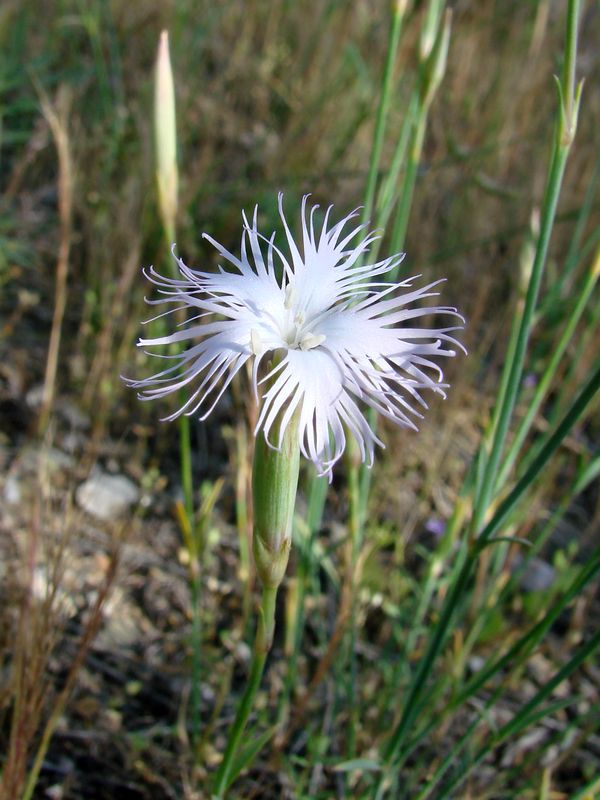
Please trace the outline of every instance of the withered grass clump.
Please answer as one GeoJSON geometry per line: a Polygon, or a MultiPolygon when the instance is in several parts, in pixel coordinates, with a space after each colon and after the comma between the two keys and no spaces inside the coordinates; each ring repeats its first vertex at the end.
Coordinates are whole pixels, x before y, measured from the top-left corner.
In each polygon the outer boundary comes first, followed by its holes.
{"type": "Polygon", "coordinates": [[[18,530],[2,530],[4,541],[2,551],[4,566],[0,650],[4,679],[0,701],[3,759],[0,786],[0,795],[3,799],[32,797],[51,738],[60,720],[103,619],[103,610],[117,574],[120,546],[117,540],[100,567],[100,575],[90,576],[73,573],[73,566],[80,543],[76,534],[77,514],[67,499],[61,502],[52,490],[46,454],[42,448],[37,457],[37,475],[32,476],[31,513],[15,513],[18,530]],[[69,633],[66,622],[77,615],[81,620],[76,634],[69,633]],[[95,582],[94,588],[86,585],[89,577],[95,582]],[[58,680],[57,665],[62,673],[58,680]]]}

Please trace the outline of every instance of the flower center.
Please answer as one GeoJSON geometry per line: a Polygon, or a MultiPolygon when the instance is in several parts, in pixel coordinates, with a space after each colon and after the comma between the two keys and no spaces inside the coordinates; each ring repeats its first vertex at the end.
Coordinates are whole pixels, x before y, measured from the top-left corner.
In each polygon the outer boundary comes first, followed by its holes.
{"type": "Polygon", "coordinates": [[[285,317],[282,329],[282,337],[290,349],[299,349],[304,351],[316,348],[324,342],[327,338],[322,334],[316,334],[310,330],[306,324],[306,318],[305,313],[301,310],[297,309],[296,304],[297,295],[293,284],[288,284],[286,288],[284,304],[285,312],[285,317]]]}

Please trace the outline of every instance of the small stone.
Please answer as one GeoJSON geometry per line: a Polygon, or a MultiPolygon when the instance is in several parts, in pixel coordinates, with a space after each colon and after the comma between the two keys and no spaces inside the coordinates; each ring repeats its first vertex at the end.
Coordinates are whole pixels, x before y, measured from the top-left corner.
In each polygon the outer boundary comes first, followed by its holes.
{"type": "Polygon", "coordinates": [[[70,470],[74,468],[75,464],[74,458],[70,455],[56,448],[52,447],[41,451],[46,460],[46,464],[51,471],[70,470]]]}
{"type": "Polygon", "coordinates": [[[246,665],[249,664],[252,656],[251,648],[244,642],[241,641],[236,644],[235,651],[235,655],[238,661],[246,665]]]}
{"type": "Polygon", "coordinates": [[[6,503],[10,505],[17,505],[21,502],[22,494],[20,484],[15,476],[9,475],[5,481],[3,493],[6,503]]]}
{"type": "Polygon", "coordinates": [[[469,669],[472,674],[479,672],[485,666],[486,662],[485,658],[481,656],[477,655],[472,655],[468,660],[468,665],[469,669]]]}
{"type": "Polygon", "coordinates": [[[76,492],[76,499],[78,506],[91,515],[102,521],[111,521],[117,518],[139,500],[139,491],[135,484],[128,478],[122,475],[109,475],[96,468],[85,482],[80,485],[76,492]]]}
{"type": "Polygon", "coordinates": [[[527,664],[528,670],[539,683],[545,683],[552,677],[553,671],[552,663],[541,653],[535,653],[529,657],[527,664]]]}
{"type": "Polygon", "coordinates": [[[526,592],[534,592],[543,591],[551,587],[554,582],[556,575],[555,569],[548,563],[540,558],[534,557],[529,562],[519,582],[522,590],[526,592]]]}
{"type": "Polygon", "coordinates": [[[44,388],[43,384],[39,384],[30,388],[25,395],[25,403],[30,409],[35,410],[41,407],[44,394],[44,388]]]}
{"type": "Polygon", "coordinates": [[[90,426],[90,420],[88,415],[87,415],[73,403],[69,401],[64,401],[58,406],[58,411],[72,429],[79,430],[87,430],[90,426]]]}
{"type": "Polygon", "coordinates": [[[501,763],[503,767],[513,766],[522,762],[526,753],[541,745],[548,737],[548,731],[540,726],[529,731],[508,747],[502,758],[501,763]]]}
{"type": "Polygon", "coordinates": [[[84,448],[86,441],[85,436],[75,431],[70,431],[62,437],[61,443],[63,450],[69,454],[76,454],[81,452],[84,448]]]}

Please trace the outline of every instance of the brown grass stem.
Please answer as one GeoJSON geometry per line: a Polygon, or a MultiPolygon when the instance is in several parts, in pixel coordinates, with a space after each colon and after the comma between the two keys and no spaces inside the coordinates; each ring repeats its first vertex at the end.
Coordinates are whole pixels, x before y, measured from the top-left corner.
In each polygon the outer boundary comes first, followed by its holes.
{"type": "Polygon", "coordinates": [[[52,103],[40,84],[35,82],[43,114],[51,130],[58,156],[58,199],[59,221],[59,245],[56,265],[55,304],[48,348],[43,388],[42,404],[38,424],[38,433],[43,434],[47,427],[54,400],[62,328],[67,300],[67,284],[72,233],[74,173],[68,126],[71,98],[69,90],[64,84],[59,88],[56,104],[52,103]]]}

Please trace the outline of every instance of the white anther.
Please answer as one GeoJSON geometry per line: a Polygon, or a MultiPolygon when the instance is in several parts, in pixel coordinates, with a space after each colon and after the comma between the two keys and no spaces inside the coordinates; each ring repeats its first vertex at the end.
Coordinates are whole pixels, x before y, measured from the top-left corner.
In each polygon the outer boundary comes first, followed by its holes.
{"type": "Polygon", "coordinates": [[[309,332],[303,335],[299,343],[300,349],[304,351],[316,348],[320,345],[326,340],[326,336],[321,334],[313,334],[309,332]]]}
{"type": "Polygon", "coordinates": [[[260,335],[258,329],[252,328],[250,332],[250,342],[251,348],[253,355],[258,356],[262,353],[262,345],[260,335]]]}
{"type": "Polygon", "coordinates": [[[292,308],[294,304],[296,297],[296,292],[294,287],[291,283],[286,286],[285,292],[284,307],[288,310],[292,308]]]}

